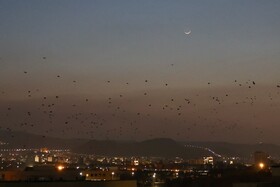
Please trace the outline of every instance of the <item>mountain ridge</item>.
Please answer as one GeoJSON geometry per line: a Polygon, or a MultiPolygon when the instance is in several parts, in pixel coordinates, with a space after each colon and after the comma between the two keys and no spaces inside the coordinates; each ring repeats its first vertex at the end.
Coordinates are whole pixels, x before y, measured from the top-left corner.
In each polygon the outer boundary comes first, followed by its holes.
{"type": "Polygon", "coordinates": [[[69,149],[74,152],[87,154],[91,154],[113,156],[154,156],[171,158],[169,157],[196,158],[200,158],[204,156],[216,156],[218,155],[229,156],[250,157],[256,151],[264,151],[274,157],[279,157],[280,153],[280,146],[273,144],[264,143],[260,144],[240,144],[224,142],[200,142],[194,141],[186,142],[182,142],[167,138],[160,138],[150,139],[143,141],[127,141],[103,140],[81,139],[67,139],[38,135],[26,132],[0,130],[0,141],[8,143],[9,144],[2,144],[0,148],[38,148],[47,147],[51,149],[69,149]]]}

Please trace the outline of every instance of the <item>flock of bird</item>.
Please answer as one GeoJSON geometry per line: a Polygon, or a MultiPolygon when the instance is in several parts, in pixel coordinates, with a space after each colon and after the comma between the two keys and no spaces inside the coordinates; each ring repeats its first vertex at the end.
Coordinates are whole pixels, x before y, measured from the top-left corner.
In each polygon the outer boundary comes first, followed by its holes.
{"type": "MultiPolygon", "coordinates": [[[[234,90],[241,90],[242,93],[236,92],[226,88],[224,91],[215,92],[215,87],[213,82],[209,81],[205,81],[205,88],[200,92],[195,93],[189,92],[178,93],[178,91],[172,92],[172,89],[164,89],[169,87],[170,83],[163,83],[161,92],[157,93],[148,86],[154,80],[142,79],[143,85],[147,85],[147,89],[134,95],[129,92],[129,86],[127,92],[119,93],[117,91],[109,96],[100,97],[97,99],[93,97],[81,95],[77,97],[63,94],[49,95],[42,93],[40,88],[26,88],[24,94],[26,99],[22,101],[8,103],[6,98],[9,94],[7,91],[0,88],[0,101],[6,101],[0,107],[1,114],[0,115],[1,128],[9,131],[18,130],[39,132],[43,138],[49,135],[65,137],[105,138],[120,139],[143,137],[149,138],[158,137],[166,137],[170,136],[181,140],[196,139],[195,135],[201,133],[201,136],[224,137],[231,135],[236,137],[241,129],[247,129],[243,127],[242,117],[238,117],[239,111],[247,112],[251,115],[248,120],[258,121],[258,114],[246,110],[260,107],[257,100],[270,102],[270,107],[275,107],[279,99],[280,84],[276,84],[273,89],[275,92],[267,91],[267,94],[258,96],[257,82],[253,80],[239,81],[241,80],[232,80],[231,84],[234,90]],[[229,114],[237,110],[237,114],[229,114]]],[[[264,132],[262,126],[256,125],[248,130],[253,130],[257,137],[262,138],[264,132]]],[[[114,82],[114,80],[106,80],[103,84],[109,88],[114,82]]],[[[22,76],[33,76],[28,70],[22,70],[22,76]]],[[[76,79],[64,84],[74,84],[79,88],[79,83],[76,79]]],[[[128,81],[123,83],[126,87],[134,83],[128,81]]],[[[56,79],[63,79],[64,75],[56,75],[56,79]]],[[[41,60],[46,61],[47,57],[43,56],[41,60]]],[[[171,63],[170,68],[175,66],[171,63]]]]}

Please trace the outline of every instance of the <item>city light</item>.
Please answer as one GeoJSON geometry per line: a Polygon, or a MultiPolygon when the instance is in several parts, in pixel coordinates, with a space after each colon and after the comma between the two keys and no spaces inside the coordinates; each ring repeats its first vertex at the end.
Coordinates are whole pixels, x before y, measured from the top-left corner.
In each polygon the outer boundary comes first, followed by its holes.
{"type": "Polygon", "coordinates": [[[112,176],[112,181],[114,178],[115,172],[112,172],[111,174],[112,176]]]}
{"type": "Polygon", "coordinates": [[[265,164],[261,162],[260,164],[259,162],[259,168],[262,169],[265,167],[265,164]]]}
{"type": "Polygon", "coordinates": [[[60,165],[56,167],[58,168],[57,169],[60,171],[62,171],[64,168],[64,166],[60,165]]]}

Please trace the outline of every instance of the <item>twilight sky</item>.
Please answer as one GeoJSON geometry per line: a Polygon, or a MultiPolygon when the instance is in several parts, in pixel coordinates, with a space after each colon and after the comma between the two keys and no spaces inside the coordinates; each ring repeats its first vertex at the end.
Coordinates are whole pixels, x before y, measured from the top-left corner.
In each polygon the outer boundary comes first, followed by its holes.
{"type": "Polygon", "coordinates": [[[178,140],[223,141],[249,143],[264,142],[279,143],[280,117],[280,1],[244,0],[185,1],[145,0],[84,0],[80,1],[68,0],[0,0],[0,129],[18,130],[59,137],[81,137],[97,139],[111,139],[140,140],[158,137],[166,137],[178,140]],[[183,34],[191,29],[191,35],[183,34]]]}

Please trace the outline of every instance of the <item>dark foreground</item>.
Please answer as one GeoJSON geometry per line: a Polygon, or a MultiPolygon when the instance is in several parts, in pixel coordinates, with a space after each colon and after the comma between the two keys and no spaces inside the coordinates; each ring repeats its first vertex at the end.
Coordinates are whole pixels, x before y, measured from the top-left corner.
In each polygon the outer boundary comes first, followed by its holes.
{"type": "Polygon", "coordinates": [[[3,187],[137,187],[137,182],[134,180],[125,180],[127,181],[121,180],[123,181],[93,181],[95,182],[87,181],[63,181],[45,182],[47,181],[41,182],[0,182],[0,186],[3,187]]]}

